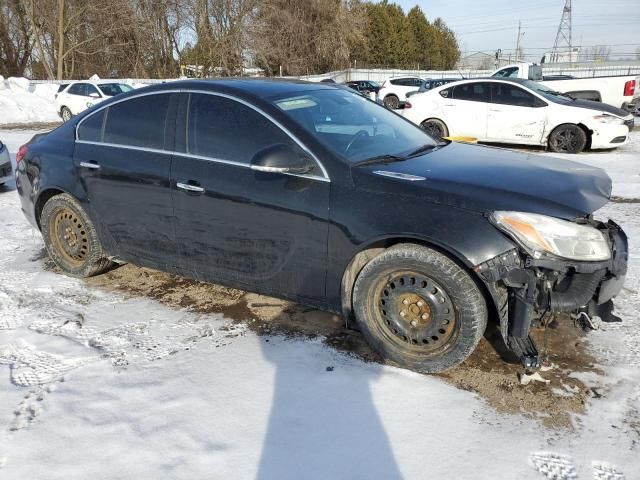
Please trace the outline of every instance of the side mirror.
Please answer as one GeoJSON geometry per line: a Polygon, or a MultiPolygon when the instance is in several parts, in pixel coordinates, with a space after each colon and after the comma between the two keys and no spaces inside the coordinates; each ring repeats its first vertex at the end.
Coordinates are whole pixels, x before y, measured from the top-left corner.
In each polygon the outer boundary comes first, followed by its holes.
{"type": "Polygon", "coordinates": [[[96,92],[93,92],[89,94],[89,97],[92,98],[97,99],[101,98],[100,94],[96,92]]]}
{"type": "Polygon", "coordinates": [[[255,154],[250,163],[250,168],[256,171],[276,173],[304,174],[309,172],[313,169],[315,165],[312,160],[305,156],[301,156],[295,149],[288,145],[284,144],[276,144],[262,150],[255,154]]]}

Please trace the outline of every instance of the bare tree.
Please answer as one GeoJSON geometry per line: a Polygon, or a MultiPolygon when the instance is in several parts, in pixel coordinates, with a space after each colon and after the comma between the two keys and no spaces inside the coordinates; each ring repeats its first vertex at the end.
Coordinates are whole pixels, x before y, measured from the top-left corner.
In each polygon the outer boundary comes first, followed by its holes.
{"type": "Polygon", "coordinates": [[[30,61],[33,47],[33,37],[28,18],[24,9],[19,0],[0,0],[0,74],[8,76],[23,76],[30,61]]]}

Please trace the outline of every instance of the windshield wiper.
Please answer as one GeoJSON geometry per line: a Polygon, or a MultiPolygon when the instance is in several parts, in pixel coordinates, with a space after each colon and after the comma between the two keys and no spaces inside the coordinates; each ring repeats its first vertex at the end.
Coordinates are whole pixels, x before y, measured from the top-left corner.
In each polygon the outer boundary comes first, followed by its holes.
{"type": "Polygon", "coordinates": [[[573,96],[569,94],[556,91],[551,91],[548,93],[551,93],[553,95],[566,97],[572,99],[570,100],[575,100],[577,99],[573,96]]]}
{"type": "Polygon", "coordinates": [[[439,147],[436,145],[426,144],[408,153],[404,158],[410,158],[421,154],[435,149],[439,147]]]}
{"type": "Polygon", "coordinates": [[[399,156],[386,154],[382,155],[376,156],[355,162],[351,165],[355,167],[376,164],[381,164],[392,163],[402,161],[408,157],[403,156],[399,156]]]}

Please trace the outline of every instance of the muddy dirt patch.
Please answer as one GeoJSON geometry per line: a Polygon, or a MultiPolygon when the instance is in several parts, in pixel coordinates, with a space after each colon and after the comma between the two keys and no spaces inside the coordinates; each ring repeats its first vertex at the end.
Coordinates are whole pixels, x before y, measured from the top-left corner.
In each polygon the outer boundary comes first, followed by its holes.
{"type": "MultiPolygon", "coordinates": [[[[545,426],[557,428],[571,428],[571,414],[584,412],[587,398],[603,395],[603,391],[590,389],[580,381],[568,375],[575,372],[599,372],[586,346],[586,335],[572,324],[568,317],[560,317],[554,329],[536,329],[532,334],[540,349],[547,354],[546,364],[554,368],[540,374],[550,383],[533,382],[525,386],[520,384],[518,376],[524,370],[514,357],[504,349],[500,335],[495,327],[489,327],[474,354],[462,365],[439,376],[458,387],[475,393],[486,400],[488,404],[501,413],[521,413],[540,420],[545,426]]],[[[340,351],[355,355],[366,361],[382,362],[380,358],[368,345],[360,333],[347,328],[339,316],[305,307],[286,301],[185,278],[131,265],[124,265],[105,274],[86,280],[90,285],[110,290],[116,290],[130,295],[151,297],[165,304],[201,313],[219,313],[235,321],[243,323],[260,335],[278,334],[293,337],[324,337],[327,344],[340,351]]]]}

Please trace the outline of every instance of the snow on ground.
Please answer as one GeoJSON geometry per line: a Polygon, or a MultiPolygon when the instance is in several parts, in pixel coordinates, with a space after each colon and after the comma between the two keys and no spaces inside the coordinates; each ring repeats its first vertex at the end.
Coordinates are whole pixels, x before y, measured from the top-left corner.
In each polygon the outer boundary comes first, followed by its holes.
{"type": "MultiPolygon", "coordinates": [[[[499,414],[473,393],[453,387],[439,378],[363,361],[337,352],[318,340],[294,340],[276,336],[258,336],[247,328],[220,315],[205,315],[168,307],[145,297],[124,297],[48,271],[41,237],[32,231],[21,213],[13,184],[0,190],[0,479],[128,478],[343,479],[590,479],[635,479],[640,471],[640,243],[640,203],[610,203],[598,215],[618,219],[631,237],[631,257],[628,283],[615,305],[625,321],[590,334],[590,344],[605,373],[583,379],[599,386],[606,382],[603,397],[590,401],[586,414],[574,416],[574,430],[549,430],[529,416],[499,414]]],[[[637,176],[637,132],[632,146],[617,153],[579,155],[580,160],[619,169],[621,179],[637,176]]],[[[0,131],[0,136],[13,154],[35,131],[0,131]]],[[[629,197],[640,197],[634,186],[629,186],[629,197]]]]}
{"type": "Polygon", "coordinates": [[[52,84],[42,84],[31,86],[28,79],[11,77],[6,80],[0,75],[0,125],[11,124],[21,124],[41,122],[55,122],[60,121],[53,98],[59,86],[52,84]]]}

